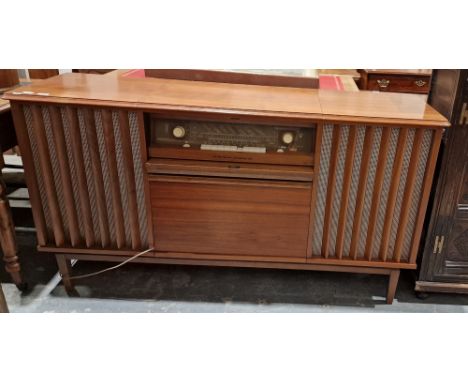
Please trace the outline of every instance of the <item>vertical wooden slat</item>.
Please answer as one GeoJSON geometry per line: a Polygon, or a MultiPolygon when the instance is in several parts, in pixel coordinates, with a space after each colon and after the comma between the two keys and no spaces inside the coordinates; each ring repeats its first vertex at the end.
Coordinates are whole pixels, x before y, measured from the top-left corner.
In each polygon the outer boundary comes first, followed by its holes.
{"type": "Polygon", "coordinates": [[[326,200],[324,220],[324,225],[322,243],[322,252],[321,250],[322,257],[328,258],[329,243],[330,239],[331,219],[333,210],[336,206],[333,206],[333,201],[336,183],[336,173],[338,162],[339,147],[341,138],[341,126],[333,126],[332,143],[330,163],[328,177],[327,193],[326,200]]]}
{"type": "Polygon", "coordinates": [[[431,147],[428,158],[428,161],[424,177],[422,188],[422,194],[420,200],[412,241],[409,260],[409,263],[415,263],[418,251],[420,238],[421,238],[422,228],[424,221],[427,206],[429,198],[438,155],[443,133],[442,129],[434,130],[431,147]]]}
{"type": "Polygon", "coordinates": [[[71,107],[66,107],[66,115],[68,119],[70,128],[71,148],[77,179],[79,200],[81,209],[81,214],[83,219],[83,223],[86,246],[90,247],[94,246],[95,240],[89,195],[86,175],[86,171],[84,165],[84,159],[82,149],[82,143],[78,119],[76,109],[72,109],[71,107]]]}
{"type": "MultiPolygon", "coordinates": [[[[311,201],[310,208],[310,212],[309,227],[308,238],[307,257],[311,257],[313,255],[312,251],[313,247],[313,239],[315,227],[315,214],[316,208],[315,208],[317,196],[317,184],[316,182],[312,189],[311,201]]],[[[323,129],[323,123],[319,123],[316,128],[316,132],[314,154],[314,183],[317,178],[318,180],[320,165],[320,156],[322,143],[323,129]]]]}
{"type": "Polygon", "coordinates": [[[347,148],[345,163],[343,185],[342,187],[340,211],[339,215],[336,245],[336,254],[339,259],[343,258],[344,238],[345,234],[347,213],[349,201],[350,191],[355,153],[356,149],[357,127],[355,126],[350,126],[349,130],[347,148]]]}
{"type": "Polygon", "coordinates": [[[128,197],[130,225],[131,229],[132,249],[139,249],[141,246],[140,230],[139,226],[138,211],[136,187],[133,163],[133,159],[128,117],[128,113],[125,111],[119,111],[120,131],[122,146],[123,162],[125,170],[125,174],[126,186],[128,197]]]}
{"type": "Polygon", "coordinates": [[[101,112],[103,126],[105,147],[106,147],[107,161],[109,172],[112,200],[117,247],[121,248],[126,245],[125,234],[124,220],[120,190],[120,186],[117,163],[116,156],[116,149],[113,125],[111,111],[103,109],[101,112]]]}
{"type": "Polygon", "coordinates": [[[414,189],[419,158],[421,150],[423,137],[424,133],[424,129],[417,129],[415,133],[407,177],[405,187],[401,209],[398,228],[396,238],[395,248],[393,257],[393,261],[400,262],[404,240],[405,240],[406,232],[410,209],[410,205],[414,189]]]}
{"type": "Polygon", "coordinates": [[[142,158],[141,162],[143,177],[145,197],[146,212],[147,218],[147,236],[150,247],[154,247],[155,246],[153,234],[153,227],[152,216],[150,212],[151,208],[150,189],[149,184],[148,173],[145,166],[147,161],[147,149],[145,129],[144,116],[143,112],[139,111],[137,114],[138,129],[139,131],[140,144],[141,158],[142,158]]]}
{"type": "Polygon", "coordinates": [[[34,130],[38,151],[38,161],[42,173],[45,191],[52,222],[52,229],[54,234],[56,246],[63,246],[65,243],[65,237],[60,209],[57,197],[53,176],[53,172],[49,154],[48,144],[41,110],[40,106],[35,105],[31,105],[31,110],[33,118],[34,130]]]}
{"type": "Polygon", "coordinates": [[[367,127],[366,130],[363,146],[363,150],[361,160],[361,164],[359,174],[359,179],[355,212],[354,213],[354,222],[352,231],[352,235],[350,247],[350,256],[353,260],[357,258],[357,249],[360,236],[360,232],[363,208],[364,206],[365,194],[367,182],[369,165],[373,147],[373,143],[375,132],[375,127],[367,127]]]}
{"type": "Polygon", "coordinates": [[[387,162],[388,153],[391,134],[391,128],[387,126],[382,128],[383,129],[379,151],[377,166],[372,197],[371,207],[367,232],[365,250],[365,258],[370,261],[372,258],[372,253],[374,240],[374,236],[377,223],[378,214],[381,195],[387,162]]]}
{"type": "Polygon", "coordinates": [[[39,246],[46,246],[48,241],[46,225],[43,208],[36,176],[32,151],[22,106],[14,102],[11,102],[11,109],[18,143],[20,147],[23,164],[25,171],[25,179],[29,192],[29,196],[32,207],[32,212],[36,229],[36,233],[39,246]]]}
{"type": "Polygon", "coordinates": [[[95,189],[97,210],[101,237],[101,243],[103,248],[108,247],[110,243],[110,235],[106,200],[101,161],[99,150],[98,140],[93,112],[89,109],[82,109],[83,113],[87,140],[90,157],[95,189]]]}
{"type": "Polygon", "coordinates": [[[405,146],[408,134],[408,128],[400,128],[397,144],[397,148],[393,165],[391,179],[391,183],[387,200],[387,203],[382,234],[382,238],[380,246],[379,256],[382,261],[386,261],[387,257],[393,217],[396,204],[397,197],[403,165],[403,160],[405,152],[405,146]]]}
{"type": "Polygon", "coordinates": [[[58,161],[60,174],[62,185],[65,204],[65,208],[68,219],[70,239],[72,246],[78,245],[81,241],[77,215],[73,193],[72,183],[70,173],[70,168],[66,149],[66,145],[61,116],[58,108],[52,105],[49,109],[51,120],[53,137],[58,161]]]}

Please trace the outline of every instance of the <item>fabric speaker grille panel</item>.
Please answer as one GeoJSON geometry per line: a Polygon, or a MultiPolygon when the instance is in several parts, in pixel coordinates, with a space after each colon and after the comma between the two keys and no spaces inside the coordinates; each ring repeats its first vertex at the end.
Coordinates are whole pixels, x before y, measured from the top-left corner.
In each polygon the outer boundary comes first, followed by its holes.
{"type": "MultiPolygon", "coordinates": [[[[387,261],[393,258],[401,216],[401,210],[405,195],[410,167],[416,166],[416,174],[412,180],[414,184],[410,198],[408,220],[404,234],[402,250],[400,261],[407,262],[409,258],[429,153],[433,137],[433,130],[424,130],[417,158],[411,162],[416,129],[403,127],[363,126],[356,127],[356,136],[352,164],[348,164],[352,172],[349,185],[343,243],[343,257],[346,258],[350,255],[353,232],[353,226],[356,220],[358,198],[362,198],[362,210],[357,243],[356,259],[365,261],[367,236],[371,216],[376,215],[375,225],[371,240],[369,259],[373,261],[381,261],[379,256],[383,235],[386,212],[389,204],[389,193],[392,186],[396,188],[395,205],[390,215],[391,219],[388,226],[389,238],[387,261]],[[364,156],[366,134],[373,134],[366,173],[361,174],[364,156]],[[381,184],[381,192],[376,204],[376,211],[372,210],[375,187],[378,172],[384,172],[381,184]],[[403,149],[401,175],[397,180],[392,178],[396,155],[403,149]],[[407,128],[407,135],[403,146],[398,147],[398,139],[403,130],[407,128]],[[379,153],[383,146],[385,151],[385,162],[379,163],[379,153]],[[388,140],[385,146],[383,142],[383,134],[386,128],[388,140]],[[360,181],[365,183],[362,194],[358,193],[360,181]]],[[[336,255],[336,247],[339,211],[343,206],[343,180],[346,163],[346,151],[350,143],[349,134],[351,125],[342,125],[324,124],[323,129],[318,172],[316,178],[317,195],[313,213],[312,256],[322,256],[322,248],[326,210],[331,208],[331,215],[328,240],[329,244],[327,256],[333,259],[336,255]],[[330,165],[334,155],[338,156],[335,174],[335,188],[331,205],[326,204],[330,172],[330,165]],[[338,149],[334,150],[332,140],[334,129],[338,129],[340,136],[338,149]]]]}
{"type": "Polygon", "coordinates": [[[55,242],[50,209],[50,201],[47,197],[45,177],[52,179],[62,220],[62,227],[67,245],[71,245],[70,240],[70,223],[65,200],[65,190],[59,167],[59,160],[53,134],[52,113],[57,113],[63,132],[66,156],[71,182],[71,193],[77,220],[78,234],[81,239],[79,247],[86,248],[84,214],[80,200],[85,198],[89,201],[94,241],[91,247],[109,249],[132,249],[131,225],[129,219],[129,204],[128,181],[133,182],[136,190],[136,199],[141,247],[148,248],[148,230],[142,156],[141,150],[144,146],[143,128],[139,125],[138,114],[134,112],[111,111],[111,120],[115,143],[115,151],[107,151],[101,109],[88,109],[80,107],[57,107],[41,106],[40,111],[48,152],[40,152],[37,141],[37,135],[43,130],[36,128],[38,123],[30,105],[24,105],[23,110],[34,163],[35,174],[38,185],[42,210],[44,214],[49,245],[53,246],[55,242]],[[118,174],[118,187],[124,220],[124,247],[118,248],[115,215],[109,165],[109,154],[114,156],[118,174]],[[123,146],[119,116],[122,112],[127,117],[131,143],[133,177],[127,177],[127,168],[122,151],[123,146]],[[100,167],[104,194],[103,205],[99,205],[98,185],[93,167],[93,158],[98,158],[100,167]],[[108,223],[109,242],[105,247],[98,206],[105,214],[105,219],[108,223]],[[40,155],[45,155],[50,162],[51,173],[45,173],[39,162],[40,155]],[[78,173],[78,168],[84,168],[86,189],[80,188],[78,173]],[[73,151],[78,144],[84,163],[76,163],[73,151]],[[75,118],[80,140],[73,140],[72,127],[75,118]],[[88,129],[93,129],[96,134],[96,146],[91,141],[88,129]]]}

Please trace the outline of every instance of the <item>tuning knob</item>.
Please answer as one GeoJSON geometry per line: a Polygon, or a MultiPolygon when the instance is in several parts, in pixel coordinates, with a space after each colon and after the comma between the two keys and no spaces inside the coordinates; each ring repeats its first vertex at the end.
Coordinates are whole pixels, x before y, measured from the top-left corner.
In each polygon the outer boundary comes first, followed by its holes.
{"type": "Polygon", "coordinates": [[[294,134],[290,132],[286,132],[284,133],[283,133],[281,138],[283,143],[288,145],[292,143],[294,139],[294,134]]]}
{"type": "Polygon", "coordinates": [[[182,126],[177,126],[173,128],[172,133],[174,137],[178,139],[183,138],[186,134],[185,128],[182,126]]]}

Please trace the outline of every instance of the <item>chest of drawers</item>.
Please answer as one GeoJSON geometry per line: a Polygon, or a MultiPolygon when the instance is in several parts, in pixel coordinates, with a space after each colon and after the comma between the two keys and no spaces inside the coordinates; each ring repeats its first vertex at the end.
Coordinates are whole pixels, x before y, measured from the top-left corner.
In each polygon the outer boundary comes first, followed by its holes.
{"type": "Polygon", "coordinates": [[[361,89],[364,90],[381,91],[405,93],[428,94],[430,89],[431,76],[432,70],[421,69],[409,70],[397,69],[393,70],[375,69],[361,69],[361,89]]]}

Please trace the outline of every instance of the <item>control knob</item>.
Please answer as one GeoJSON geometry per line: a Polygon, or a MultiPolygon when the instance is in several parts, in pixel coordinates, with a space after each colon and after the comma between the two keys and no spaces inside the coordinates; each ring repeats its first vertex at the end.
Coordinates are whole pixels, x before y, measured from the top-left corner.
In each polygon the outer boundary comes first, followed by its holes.
{"type": "Polygon", "coordinates": [[[286,132],[284,133],[283,133],[281,138],[283,143],[288,145],[292,143],[294,140],[294,134],[291,132],[286,132]]]}
{"type": "Polygon", "coordinates": [[[175,138],[179,139],[183,138],[186,134],[185,128],[182,126],[177,126],[173,128],[172,133],[175,138]]]}

